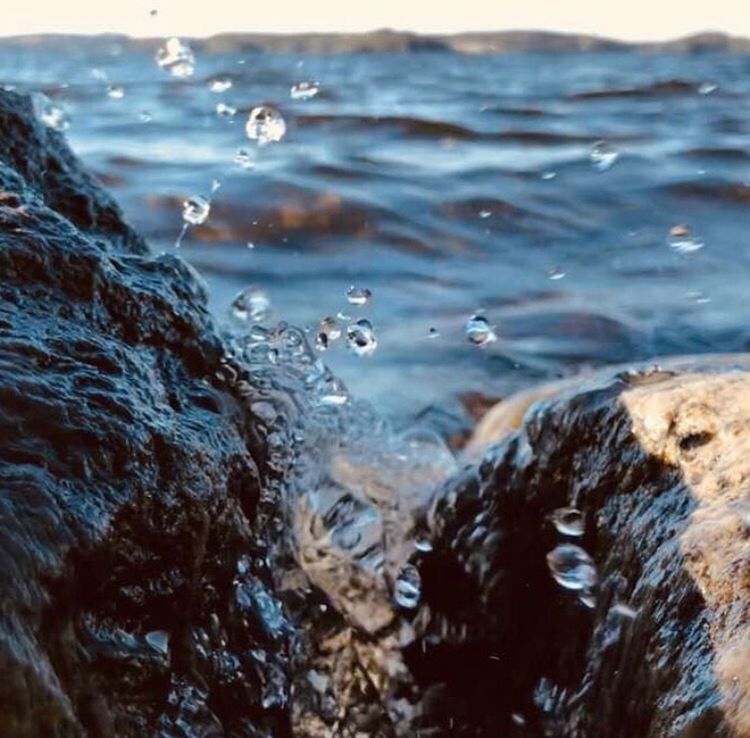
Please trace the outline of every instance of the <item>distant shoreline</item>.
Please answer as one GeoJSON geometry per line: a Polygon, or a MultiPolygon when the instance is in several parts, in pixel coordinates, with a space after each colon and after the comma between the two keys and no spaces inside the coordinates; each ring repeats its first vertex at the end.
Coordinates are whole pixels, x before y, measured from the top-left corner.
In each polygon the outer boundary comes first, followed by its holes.
{"type": "MultiPolygon", "coordinates": [[[[688,54],[718,52],[750,54],[750,38],[731,36],[721,32],[704,32],[666,41],[632,42],[585,34],[533,31],[464,32],[453,34],[424,34],[385,29],[359,33],[311,33],[289,34],[257,33],[224,33],[205,38],[188,39],[195,48],[208,53],[249,52],[303,53],[312,54],[445,52],[463,54],[485,54],[580,52],[684,53],[688,54]]],[[[72,42],[89,46],[93,50],[117,43],[125,50],[153,49],[162,42],[162,38],[135,38],[119,34],[81,35],[71,34],[35,34],[20,36],[0,37],[0,47],[65,47],[72,42]]]]}

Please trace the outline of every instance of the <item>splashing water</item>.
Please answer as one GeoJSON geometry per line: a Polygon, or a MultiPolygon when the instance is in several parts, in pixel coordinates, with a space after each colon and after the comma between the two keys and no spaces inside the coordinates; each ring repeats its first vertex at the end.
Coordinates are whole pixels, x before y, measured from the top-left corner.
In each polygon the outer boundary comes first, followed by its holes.
{"type": "Polygon", "coordinates": [[[240,321],[246,322],[250,321],[255,323],[260,322],[266,319],[271,307],[271,302],[267,295],[262,289],[255,287],[249,287],[242,290],[234,299],[231,304],[231,312],[234,318],[240,321]]]}
{"type": "Polygon", "coordinates": [[[237,112],[236,108],[222,102],[216,103],[215,111],[218,116],[230,118],[234,116],[237,112]]]}
{"type": "Polygon", "coordinates": [[[120,85],[110,85],[107,89],[107,95],[110,99],[117,100],[123,99],[125,95],[125,89],[120,85]]]}
{"type": "Polygon", "coordinates": [[[298,100],[306,100],[314,98],[319,93],[319,83],[314,81],[303,81],[292,86],[290,90],[290,98],[298,100]]]}
{"type": "Polygon", "coordinates": [[[332,342],[340,338],[342,331],[336,319],[330,316],[321,320],[318,326],[315,345],[319,351],[323,351],[327,350],[332,342]]]}
{"type": "Polygon", "coordinates": [[[261,146],[274,142],[279,142],[284,136],[286,132],[286,122],[279,111],[269,106],[260,106],[252,109],[245,128],[248,139],[257,141],[261,146]]]}
{"type": "Polygon", "coordinates": [[[597,583],[597,576],[593,561],[586,551],[577,545],[569,544],[561,544],[547,554],[547,562],[551,575],[558,584],[565,589],[587,593],[591,592],[597,583]]]}
{"type": "Polygon", "coordinates": [[[211,92],[219,94],[225,92],[231,88],[233,83],[230,79],[226,78],[214,78],[209,83],[209,88],[211,92]]]}
{"type": "Polygon", "coordinates": [[[378,344],[373,327],[369,320],[365,319],[359,319],[347,327],[347,345],[354,354],[360,357],[365,357],[371,355],[376,349],[378,344]]]}
{"type": "Polygon", "coordinates": [[[409,564],[403,568],[396,581],[394,587],[394,600],[401,608],[412,609],[417,608],[421,594],[421,579],[418,569],[413,565],[409,564]]]}
{"type": "Polygon", "coordinates": [[[682,223],[671,228],[668,234],[667,243],[673,250],[682,255],[686,255],[696,252],[704,247],[704,242],[700,237],[693,233],[690,227],[682,223]]]}
{"type": "Polygon", "coordinates": [[[347,300],[351,305],[360,306],[364,305],[372,298],[372,292],[368,288],[358,287],[352,285],[347,290],[346,294],[347,300]]]}
{"type": "Polygon", "coordinates": [[[155,58],[158,65],[169,72],[174,76],[180,78],[186,78],[193,75],[195,67],[195,57],[190,47],[178,38],[172,37],[166,41],[165,45],[158,50],[155,58]]]}
{"type": "Polygon", "coordinates": [[[617,149],[606,141],[600,140],[594,144],[590,153],[590,159],[595,169],[600,172],[604,172],[612,168],[617,161],[620,155],[617,149]]]}
{"type": "Polygon", "coordinates": [[[54,105],[48,97],[42,93],[34,93],[32,96],[32,103],[34,112],[37,118],[46,126],[58,131],[66,131],[70,126],[70,119],[64,109],[58,106],[54,105]]]}
{"type": "Polygon", "coordinates": [[[255,163],[249,152],[245,149],[238,149],[234,157],[234,163],[241,168],[245,170],[250,170],[255,168],[255,163]]]}
{"type": "Polygon", "coordinates": [[[182,217],[186,224],[193,225],[199,225],[204,223],[210,215],[210,201],[206,198],[200,195],[194,195],[183,201],[183,208],[182,217]]]}

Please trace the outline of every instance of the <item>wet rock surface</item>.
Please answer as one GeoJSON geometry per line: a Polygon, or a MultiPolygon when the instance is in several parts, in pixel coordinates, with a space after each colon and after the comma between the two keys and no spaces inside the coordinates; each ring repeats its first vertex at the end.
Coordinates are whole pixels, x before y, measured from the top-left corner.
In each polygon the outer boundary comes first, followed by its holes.
{"type": "Polygon", "coordinates": [[[430,625],[406,660],[426,690],[441,696],[450,707],[435,729],[449,735],[587,736],[750,736],[748,676],[748,555],[750,384],[747,358],[729,357],[671,364],[667,367],[605,375],[573,386],[546,389],[524,399],[529,407],[518,431],[511,428],[520,408],[514,402],[503,419],[501,407],[481,430],[486,444],[493,428],[501,437],[479,465],[470,467],[446,487],[433,509],[434,549],[422,562],[423,595],[431,610],[430,625]],[[570,506],[583,513],[583,532],[560,525],[560,509],[570,516],[570,506]]]}

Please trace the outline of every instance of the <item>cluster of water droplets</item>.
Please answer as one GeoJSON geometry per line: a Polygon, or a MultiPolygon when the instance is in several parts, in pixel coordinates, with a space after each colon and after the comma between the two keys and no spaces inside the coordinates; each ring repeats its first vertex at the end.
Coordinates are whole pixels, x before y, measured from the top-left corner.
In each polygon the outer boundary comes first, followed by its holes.
{"type": "Polygon", "coordinates": [[[178,38],[172,37],[167,40],[163,46],[159,48],[156,54],[156,61],[159,66],[178,78],[187,78],[193,75],[195,67],[195,57],[193,52],[189,45],[185,43],[178,38]]]}
{"type": "Polygon", "coordinates": [[[70,126],[70,119],[66,111],[61,107],[54,104],[44,93],[39,92],[32,94],[32,104],[35,115],[45,126],[61,132],[67,130],[70,126]]]}

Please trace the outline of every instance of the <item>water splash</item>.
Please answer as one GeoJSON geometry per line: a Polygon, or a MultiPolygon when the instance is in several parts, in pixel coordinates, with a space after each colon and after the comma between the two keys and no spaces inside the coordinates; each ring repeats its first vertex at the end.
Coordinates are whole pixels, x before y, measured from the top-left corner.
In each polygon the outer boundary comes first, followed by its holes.
{"type": "Polygon", "coordinates": [[[286,122],[279,111],[269,106],[260,106],[252,109],[245,128],[248,139],[257,141],[258,145],[263,146],[273,142],[278,142],[283,138],[286,133],[286,122]]]}

